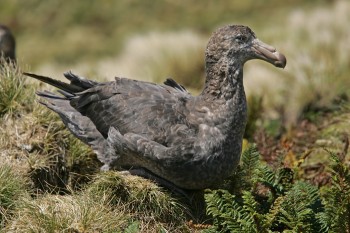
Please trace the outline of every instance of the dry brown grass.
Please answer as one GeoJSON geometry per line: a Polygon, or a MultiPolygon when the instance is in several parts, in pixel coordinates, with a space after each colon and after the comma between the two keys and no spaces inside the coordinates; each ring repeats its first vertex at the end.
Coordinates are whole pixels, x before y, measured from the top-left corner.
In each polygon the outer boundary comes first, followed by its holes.
{"type": "Polygon", "coordinates": [[[7,221],[12,215],[14,210],[18,207],[20,202],[22,198],[30,196],[28,190],[30,182],[20,171],[16,170],[16,166],[11,163],[7,161],[8,162],[1,161],[0,168],[0,229],[5,226],[7,221]]]}
{"type": "Polygon", "coordinates": [[[97,198],[81,194],[63,196],[59,196],[50,194],[47,194],[36,199],[29,199],[23,200],[14,215],[3,230],[3,232],[88,232],[119,232],[127,226],[127,221],[130,217],[123,206],[119,206],[118,208],[112,208],[108,203],[108,195],[97,198]]]}

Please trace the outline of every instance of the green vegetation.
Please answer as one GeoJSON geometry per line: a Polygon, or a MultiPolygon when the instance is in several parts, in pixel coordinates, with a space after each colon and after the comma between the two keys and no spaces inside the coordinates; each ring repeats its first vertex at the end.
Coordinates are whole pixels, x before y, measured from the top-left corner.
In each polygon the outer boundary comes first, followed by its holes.
{"type": "Polygon", "coordinates": [[[350,48],[349,44],[350,32],[345,22],[350,22],[350,4],[346,1],[273,1],[220,1],[220,4],[209,1],[165,1],[145,2],[129,1],[77,2],[31,0],[25,1],[2,0],[0,11],[0,21],[11,27],[17,39],[18,66],[0,65],[0,232],[235,232],[350,232],[350,180],[349,161],[350,109],[349,98],[350,48]],[[198,93],[204,81],[204,49],[211,32],[221,24],[236,23],[249,25],[263,41],[273,45],[287,56],[288,62],[286,70],[277,70],[272,66],[255,60],[245,66],[245,85],[248,98],[249,114],[241,163],[236,172],[216,188],[202,193],[189,194],[192,200],[183,200],[145,179],[116,172],[99,172],[100,163],[90,148],[72,136],[56,114],[37,103],[34,90],[49,88],[39,83],[22,77],[21,70],[29,71],[27,64],[38,73],[61,77],[62,72],[71,69],[92,79],[112,79],[114,75],[159,82],[170,76],[190,89],[192,93],[198,93]]]}
{"type": "Polygon", "coordinates": [[[0,227],[3,227],[6,220],[8,218],[11,216],[13,210],[17,207],[20,200],[23,197],[27,194],[26,189],[26,180],[18,174],[13,171],[13,167],[9,164],[3,163],[0,166],[0,227]]]}
{"type": "Polygon", "coordinates": [[[349,168],[339,156],[332,152],[328,152],[331,163],[328,168],[330,170],[331,182],[331,186],[327,186],[318,187],[302,180],[296,180],[300,164],[298,166],[291,168],[284,167],[274,170],[264,162],[258,158],[259,154],[255,146],[250,146],[242,155],[242,163],[235,175],[235,180],[240,180],[240,187],[236,187],[231,190],[210,190],[206,195],[207,211],[213,218],[213,227],[204,232],[318,232],[346,232],[350,230],[350,222],[348,221],[350,214],[350,204],[349,200],[350,190],[350,173],[349,168]]]}
{"type": "Polygon", "coordinates": [[[109,195],[108,199],[111,205],[116,207],[121,206],[130,213],[132,221],[141,223],[142,227],[149,226],[158,229],[165,228],[163,229],[174,230],[186,229],[185,222],[185,212],[186,208],[180,204],[164,190],[152,182],[136,176],[125,175],[115,172],[105,172],[97,176],[91,184],[87,187],[86,191],[91,196],[98,198],[105,195],[109,195]]]}
{"type": "MultiPolygon", "coordinates": [[[[0,118],[2,118],[6,115],[16,114],[16,111],[22,108],[25,108],[29,103],[33,102],[34,98],[34,87],[32,86],[25,85],[24,80],[21,75],[21,70],[16,65],[12,64],[6,65],[0,65],[1,80],[0,83],[0,118]]],[[[6,60],[0,56],[0,64],[6,63],[6,60]]]]}
{"type": "Polygon", "coordinates": [[[128,215],[119,209],[113,208],[113,209],[108,205],[108,201],[102,196],[97,199],[83,194],[59,196],[48,194],[34,199],[27,199],[22,201],[21,205],[14,214],[13,220],[8,222],[6,226],[3,230],[5,232],[115,232],[120,231],[127,226],[128,215]]]}

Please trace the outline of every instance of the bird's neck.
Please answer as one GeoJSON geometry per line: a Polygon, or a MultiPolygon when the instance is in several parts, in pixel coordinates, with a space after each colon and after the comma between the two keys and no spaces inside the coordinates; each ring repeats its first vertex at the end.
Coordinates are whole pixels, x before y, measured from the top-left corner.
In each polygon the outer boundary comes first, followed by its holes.
{"type": "Polygon", "coordinates": [[[236,95],[244,95],[243,78],[243,69],[242,65],[237,65],[236,61],[231,59],[226,59],[224,58],[214,62],[207,60],[206,67],[206,77],[205,86],[201,94],[201,98],[208,99],[211,101],[220,100],[220,99],[227,100],[232,99],[236,95]]]}
{"type": "Polygon", "coordinates": [[[233,127],[235,130],[234,134],[236,138],[242,138],[247,118],[247,109],[246,98],[243,83],[243,69],[242,65],[238,65],[234,60],[223,60],[213,63],[207,64],[206,68],[207,70],[207,77],[204,89],[199,98],[202,103],[201,106],[207,106],[210,112],[216,112],[214,119],[210,117],[208,119],[216,124],[223,131],[230,131],[233,127]]]}

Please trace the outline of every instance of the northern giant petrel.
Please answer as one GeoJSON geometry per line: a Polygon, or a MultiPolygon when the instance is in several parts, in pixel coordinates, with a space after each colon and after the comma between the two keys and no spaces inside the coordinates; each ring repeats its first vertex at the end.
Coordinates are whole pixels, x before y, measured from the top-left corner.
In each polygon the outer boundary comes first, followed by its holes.
{"type": "Polygon", "coordinates": [[[237,25],[230,25],[221,28],[214,32],[210,39],[205,52],[206,78],[204,89],[198,96],[193,96],[187,92],[185,88],[171,79],[167,80],[163,85],[117,77],[112,82],[96,82],[75,75],[69,72],[63,75],[70,80],[69,84],[46,77],[28,73],[25,74],[59,88],[60,95],[45,91],[37,93],[45,100],[41,103],[59,114],[67,128],[78,138],[92,147],[106,168],[126,170],[149,177],[156,177],[180,188],[193,190],[206,188],[221,181],[233,172],[239,162],[242,145],[242,140],[247,118],[247,109],[246,98],[243,85],[243,66],[246,61],[253,59],[259,59],[269,62],[277,67],[284,68],[286,64],[286,58],[273,47],[264,43],[258,39],[249,27],[237,25]]]}

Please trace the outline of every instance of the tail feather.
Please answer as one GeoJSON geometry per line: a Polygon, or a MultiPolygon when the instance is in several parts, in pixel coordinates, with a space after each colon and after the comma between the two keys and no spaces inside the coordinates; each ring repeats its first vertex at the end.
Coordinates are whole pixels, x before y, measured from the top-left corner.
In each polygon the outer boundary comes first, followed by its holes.
{"type": "Polygon", "coordinates": [[[78,111],[71,105],[71,101],[76,95],[76,93],[81,92],[98,84],[97,82],[86,79],[73,74],[69,71],[63,75],[71,82],[67,83],[47,77],[29,73],[23,73],[23,74],[53,86],[59,89],[58,92],[62,95],[58,95],[49,91],[39,91],[35,93],[41,97],[39,103],[45,106],[58,114],[68,129],[79,139],[91,147],[97,155],[100,161],[107,164],[106,168],[111,162],[110,154],[107,141],[97,129],[93,122],[89,118],[78,111]]]}
{"type": "Polygon", "coordinates": [[[76,93],[81,92],[94,86],[98,84],[97,82],[85,79],[73,74],[74,73],[68,72],[64,73],[64,75],[69,81],[70,79],[70,83],[66,83],[58,80],[53,79],[49,77],[38,75],[31,73],[24,72],[23,74],[30,77],[34,78],[40,81],[44,82],[57,88],[63,91],[61,94],[65,95],[63,96],[68,96],[76,93]]]}
{"type": "Polygon", "coordinates": [[[62,90],[58,90],[56,91],[65,97],[65,98],[70,99],[71,99],[75,96],[77,95],[72,94],[62,90]]]}
{"type": "Polygon", "coordinates": [[[97,82],[80,77],[74,74],[70,71],[66,72],[65,71],[64,76],[69,80],[70,80],[72,85],[75,85],[84,88],[84,90],[92,87],[98,84],[98,82],[97,82]]]}
{"type": "Polygon", "coordinates": [[[59,96],[49,91],[45,91],[47,90],[43,91],[37,91],[36,94],[41,97],[52,99],[57,99],[64,100],[68,99],[65,97],[59,96]]]}
{"type": "Polygon", "coordinates": [[[63,97],[56,96],[54,93],[48,92],[39,92],[40,96],[46,101],[40,100],[39,102],[48,108],[52,110],[58,114],[67,128],[79,139],[83,142],[91,147],[97,155],[99,160],[104,163],[108,163],[110,159],[107,155],[106,151],[108,147],[107,141],[97,129],[93,123],[88,117],[84,116],[71,106],[68,100],[63,97]]]}

